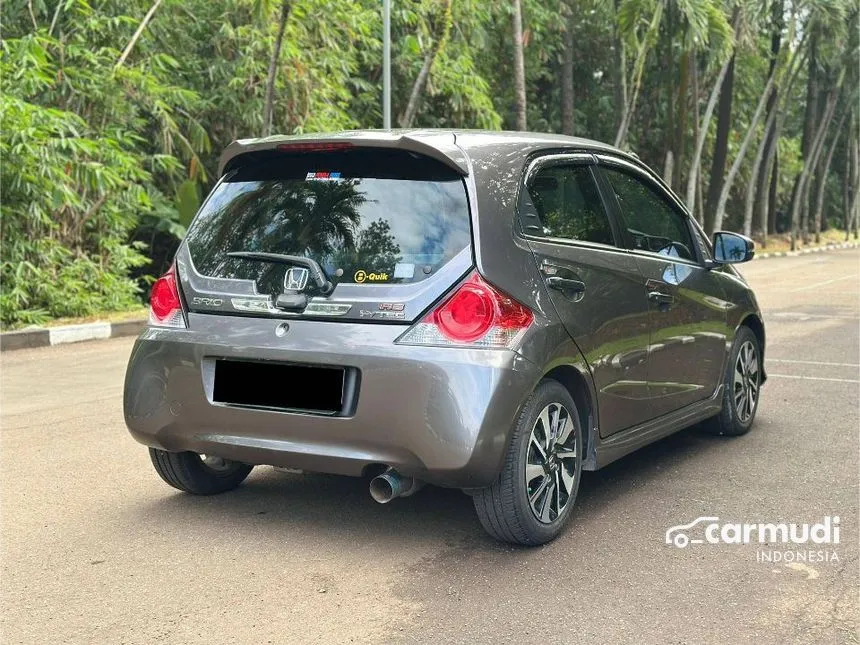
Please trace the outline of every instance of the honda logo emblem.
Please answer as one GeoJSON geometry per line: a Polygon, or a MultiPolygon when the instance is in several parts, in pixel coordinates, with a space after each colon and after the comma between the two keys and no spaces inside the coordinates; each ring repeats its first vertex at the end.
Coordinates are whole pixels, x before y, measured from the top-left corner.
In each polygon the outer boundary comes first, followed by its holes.
{"type": "Polygon", "coordinates": [[[301,267],[290,267],[285,274],[284,285],[286,290],[301,291],[306,287],[308,281],[309,273],[308,269],[301,267]]]}

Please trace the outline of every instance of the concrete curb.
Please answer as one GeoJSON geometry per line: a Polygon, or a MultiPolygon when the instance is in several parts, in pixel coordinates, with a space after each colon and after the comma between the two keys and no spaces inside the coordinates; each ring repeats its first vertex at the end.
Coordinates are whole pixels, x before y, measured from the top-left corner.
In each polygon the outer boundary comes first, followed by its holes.
{"type": "Polygon", "coordinates": [[[29,348],[44,347],[61,344],[126,336],[137,336],[147,325],[147,319],[137,319],[133,320],[113,323],[107,322],[99,322],[47,328],[38,328],[7,332],[0,334],[0,351],[6,351],[29,348]]]}
{"type": "Polygon", "coordinates": [[[860,247],[860,242],[844,242],[836,244],[830,244],[823,246],[802,249],[794,251],[788,251],[768,253],[757,253],[752,260],[773,258],[774,257],[791,257],[840,249],[855,248],[860,247]]]}

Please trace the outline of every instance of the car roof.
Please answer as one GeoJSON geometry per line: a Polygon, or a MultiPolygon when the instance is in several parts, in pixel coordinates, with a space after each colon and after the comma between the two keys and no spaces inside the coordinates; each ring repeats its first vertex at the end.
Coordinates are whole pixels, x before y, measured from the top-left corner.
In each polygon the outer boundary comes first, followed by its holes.
{"type": "Polygon", "coordinates": [[[494,155],[505,155],[521,150],[528,152],[539,149],[565,148],[610,153],[638,162],[634,156],[624,152],[613,146],[589,139],[549,133],[452,129],[394,129],[390,130],[357,130],[297,135],[275,135],[263,138],[236,140],[227,147],[221,157],[219,167],[219,175],[236,166],[238,157],[282,147],[300,149],[304,146],[332,143],[360,147],[380,147],[407,150],[432,157],[465,175],[469,174],[470,161],[491,160],[494,155]]]}

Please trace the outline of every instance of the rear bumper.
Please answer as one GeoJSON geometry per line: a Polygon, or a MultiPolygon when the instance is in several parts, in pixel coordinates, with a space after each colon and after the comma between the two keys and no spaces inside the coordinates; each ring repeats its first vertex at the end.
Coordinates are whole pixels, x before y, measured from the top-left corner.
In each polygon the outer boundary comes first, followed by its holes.
{"type": "Polygon", "coordinates": [[[498,474],[517,412],[541,376],[536,366],[513,351],[403,346],[393,344],[404,326],[292,321],[285,337],[275,337],[276,320],[191,314],[189,330],[146,329],[133,349],[126,376],[124,398],[125,421],[133,437],[145,445],[171,451],[190,450],[254,464],[265,464],[347,475],[361,475],[369,465],[384,464],[435,484],[456,487],[478,487],[490,484],[498,474]],[[228,406],[212,402],[212,372],[204,367],[214,358],[269,360],[353,367],[361,372],[356,412],[350,417],[330,417],[228,406]]]}

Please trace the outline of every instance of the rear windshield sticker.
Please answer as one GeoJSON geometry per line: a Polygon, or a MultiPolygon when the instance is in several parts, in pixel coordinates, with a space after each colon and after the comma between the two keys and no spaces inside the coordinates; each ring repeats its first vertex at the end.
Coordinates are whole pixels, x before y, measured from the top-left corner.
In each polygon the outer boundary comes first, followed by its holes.
{"type": "Polygon", "coordinates": [[[341,178],[341,172],[308,172],[306,175],[306,180],[309,181],[313,180],[324,181],[337,180],[341,178]]]}
{"type": "Polygon", "coordinates": [[[415,265],[411,263],[396,263],[394,270],[394,279],[412,279],[414,276],[415,265]]]}
{"type": "Polygon", "coordinates": [[[365,281],[372,282],[383,282],[387,281],[391,278],[387,272],[367,272],[364,270],[357,270],[354,275],[354,282],[359,283],[364,283],[365,281]]]}

